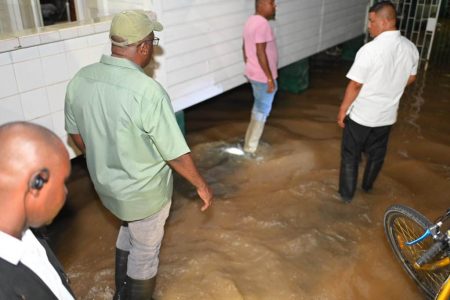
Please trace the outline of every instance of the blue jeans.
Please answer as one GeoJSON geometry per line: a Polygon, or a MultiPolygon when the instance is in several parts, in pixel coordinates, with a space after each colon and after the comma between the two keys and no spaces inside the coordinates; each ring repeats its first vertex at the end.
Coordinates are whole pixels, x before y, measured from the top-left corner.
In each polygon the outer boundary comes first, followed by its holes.
{"type": "Polygon", "coordinates": [[[267,93],[268,86],[267,83],[258,82],[251,80],[250,81],[253,91],[254,100],[254,104],[252,110],[252,117],[258,121],[265,122],[271,111],[273,100],[278,88],[277,80],[274,80],[275,90],[271,93],[267,93]]]}

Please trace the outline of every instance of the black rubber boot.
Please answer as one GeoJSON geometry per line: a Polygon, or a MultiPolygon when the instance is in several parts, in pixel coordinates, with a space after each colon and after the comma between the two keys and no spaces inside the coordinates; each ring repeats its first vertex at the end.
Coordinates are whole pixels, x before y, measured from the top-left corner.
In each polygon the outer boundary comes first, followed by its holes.
{"type": "Polygon", "coordinates": [[[155,288],[156,282],[156,276],[150,279],[144,280],[139,280],[133,279],[127,276],[125,286],[125,300],[151,300],[155,288]]]}
{"type": "Polygon", "coordinates": [[[339,193],[343,201],[347,203],[351,202],[355,192],[357,183],[358,169],[358,163],[356,162],[354,163],[341,163],[339,182],[339,193]]]}
{"type": "Polygon", "coordinates": [[[113,300],[123,300],[125,299],[124,295],[125,291],[124,285],[126,280],[127,268],[127,266],[129,251],[126,251],[116,248],[115,271],[115,286],[116,290],[114,295],[113,300]]]}
{"type": "Polygon", "coordinates": [[[380,127],[372,128],[371,133],[366,141],[365,150],[367,154],[367,161],[365,169],[363,178],[362,187],[364,191],[369,192],[372,188],[375,181],[383,165],[387,149],[387,147],[391,126],[384,126],[380,127]]]}
{"type": "Polygon", "coordinates": [[[384,161],[383,160],[379,161],[372,161],[368,160],[365,169],[362,185],[363,190],[367,192],[369,192],[372,188],[375,181],[382,167],[384,161]]]}

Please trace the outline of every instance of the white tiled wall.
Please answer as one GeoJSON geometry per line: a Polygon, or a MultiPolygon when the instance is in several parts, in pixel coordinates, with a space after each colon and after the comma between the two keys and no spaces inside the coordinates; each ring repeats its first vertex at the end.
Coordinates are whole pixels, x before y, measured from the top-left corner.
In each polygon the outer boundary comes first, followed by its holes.
{"type": "MultiPolygon", "coordinates": [[[[215,0],[151,0],[148,5],[154,7],[159,20],[163,23],[165,30],[156,34],[161,38],[160,54],[155,57],[159,66],[155,71],[156,78],[169,92],[175,110],[180,110],[205,100],[244,83],[242,53],[242,28],[246,20],[254,11],[254,1],[246,0],[219,1],[215,0]]],[[[92,24],[82,23],[77,26],[67,25],[50,26],[38,31],[25,31],[19,36],[0,36],[0,124],[16,120],[25,120],[37,123],[49,128],[56,133],[67,143],[67,136],[64,130],[64,96],[68,81],[83,66],[98,61],[101,55],[110,53],[110,45],[108,36],[109,20],[92,24]]],[[[280,56],[279,68],[362,34],[369,0],[278,0],[277,20],[273,22],[280,56]]],[[[70,146],[71,157],[76,156],[70,146]]],[[[129,4],[136,0],[125,0],[129,4]]]]}
{"type": "Polygon", "coordinates": [[[11,96],[18,93],[18,88],[14,72],[14,68],[12,64],[8,64],[6,65],[0,66],[0,79],[2,83],[2,87],[0,89],[0,99],[6,97],[11,96]]]}
{"type": "MultiPolygon", "coordinates": [[[[108,37],[107,26],[104,26],[105,32],[96,33],[93,24],[89,30],[85,28],[76,32],[73,39],[41,44],[6,52],[0,53],[0,81],[2,85],[0,89],[0,124],[13,121],[25,120],[44,126],[57,134],[67,145],[67,134],[64,128],[64,100],[66,88],[69,80],[81,67],[99,61],[102,54],[110,54],[110,47],[108,37]],[[79,32],[90,33],[85,36],[79,36],[79,32]]],[[[68,147],[71,157],[77,156],[72,147],[68,147]]],[[[52,33],[47,35],[49,41],[52,33]]]]}
{"type": "Polygon", "coordinates": [[[1,119],[3,124],[4,123],[15,121],[20,121],[25,120],[24,113],[22,107],[21,100],[19,95],[13,95],[15,96],[6,97],[1,99],[0,102],[0,121],[1,119]]]}
{"type": "Polygon", "coordinates": [[[20,94],[21,102],[24,114],[26,120],[32,120],[50,114],[50,110],[46,92],[44,88],[40,88],[25,92],[20,94]]]}
{"type": "Polygon", "coordinates": [[[44,81],[44,76],[42,64],[40,58],[36,58],[38,59],[34,59],[16,63],[13,64],[16,81],[20,92],[24,92],[35,89],[45,86],[44,81]]]}

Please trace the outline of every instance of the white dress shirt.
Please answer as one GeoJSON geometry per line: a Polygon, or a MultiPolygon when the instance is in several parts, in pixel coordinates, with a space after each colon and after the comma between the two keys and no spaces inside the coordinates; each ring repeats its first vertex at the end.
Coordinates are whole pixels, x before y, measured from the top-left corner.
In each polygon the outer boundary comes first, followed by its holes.
{"type": "Polygon", "coordinates": [[[377,36],[374,40],[364,45],[358,52],[351,68],[347,75],[348,78],[363,85],[357,97],[349,109],[350,118],[359,124],[370,127],[375,127],[395,124],[399,102],[410,76],[416,74],[419,60],[419,54],[415,45],[407,39],[401,35],[399,31],[386,31],[377,36]]]}
{"type": "Polygon", "coordinates": [[[64,286],[59,275],[50,262],[47,256],[44,248],[29,229],[24,232],[21,240],[15,238],[1,231],[0,232],[0,257],[12,264],[16,266],[20,262],[31,270],[45,283],[58,299],[63,300],[73,300],[74,298],[64,286]]]}

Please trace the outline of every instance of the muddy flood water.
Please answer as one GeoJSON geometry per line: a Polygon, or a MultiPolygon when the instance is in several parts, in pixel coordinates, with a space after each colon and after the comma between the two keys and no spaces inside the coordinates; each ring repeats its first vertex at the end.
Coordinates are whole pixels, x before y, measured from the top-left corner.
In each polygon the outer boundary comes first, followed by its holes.
{"type": "MultiPolygon", "coordinates": [[[[343,204],[337,194],[340,157],[341,130],[336,123],[336,116],[346,83],[345,74],[351,64],[326,59],[311,62],[310,88],[300,95],[279,91],[256,157],[252,158],[229,154],[226,149],[242,145],[252,103],[251,89],[247,84],[185,111],[187,139],[200,170],[215,191],[215,203],[206,213],[200,213],[200,203],[193,188],[177,176],[171,212],[162,246],[155,298],[159,300],[190,299],[240,300],[277,299],[423,299],[422,295],[395,259],[384,236],[382,215],[390,204],[403,203],[415,208],[431,219],[437,218],[450,204],[450,68],[431,66],[415,85],[407,90],[402,100],[398,121],[392,132],[385,164],[372,192],[364,193],[359,187],[352,203],[343,204]]],[[[78,159],[74,164],[69,186],[69,197],[65,208],[50,230],[53,245],[71,279],[72,286],[79,299],[111,299],[114,291],[114,248],[119,222],[103,208],[93,190],[82,162],[78,159]]]]}

